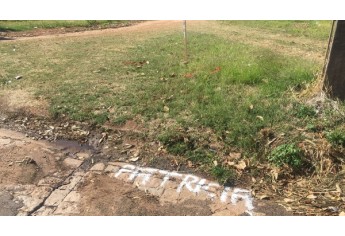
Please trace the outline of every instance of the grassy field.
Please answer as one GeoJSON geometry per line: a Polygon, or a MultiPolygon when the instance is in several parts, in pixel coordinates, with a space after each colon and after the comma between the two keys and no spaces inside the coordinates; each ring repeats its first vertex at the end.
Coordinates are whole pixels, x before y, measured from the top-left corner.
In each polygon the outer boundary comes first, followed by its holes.
{"type": "MultiPolygon", "coordinates": [[[[122,35],[107,35],[96,37],[53,38],[45,41],[14,41],[0,44],[0,82],[2,90],[13,90],[24,89],[48,100],[50,113],[53,118],[66,117],[76,120],[100,124],[107,122],[118,125],[128,120],[142,118],[148,126],[154,121],[159,121],[162,125],[153,138],[161,141],[172,154],[183,156],[217,177],[220,181],[225,182],[235,174],[228,165],[214,165],[214,161],[222,163],[223,157],[233,151],[238,152],[254,161],[269,162],[277,166],[285,164],[298,169],[303,169],[305,164],[310,162],[309,157],[302,154],[298,144],[307,138],[306,134],[297,130],[321,132],[339,142],[342,136],[332,135],[333,130],[341,129],[342,116],[331,109],[325,109],[321,117],[314,109],[294,96],[314,82],[322,68],[322,64],[306,58],[291,55],[212,33],[206,33],[192,27],[188,31],[189,45],[189,63],[184,63],[184,48],[181,32],[159,33],[141,38],[122,35]],[[207,139],[204,129],[209,129],[216,135],[217,139],[204,144],[207,139]],[[277,151],[267,146],[268,142],[279,137],[277,151]],[[222,148],[216,152],[209,149],[212,143],[220,143],[222,148]],[[12,79],[19,74],[24,78],[20,80],[12,79]]],[[[282,40],[290,34],[295,34],[298,38],[300,33],[311,42],[311,49],[314,42],[327,44],[327,36],[329,32],[329,22],[308,22],[302,23],[290,22],[223,22],[215,22],[221,27],[227,27],[233,24],[253,28],[262,28],[279,35],[282,40]],[[303,24],[303,32],[295,26],[303,24]]],[[[322,53],[315,49],[315,53],[322,53]]]]}
{"type": "Polygon", "coordinates": [[[265,30],[278,33],[289,34],[296,36],[317,39],[321,39],[323,40],[328,38],[329,36],[331,25],[331,21],[307,21],[297,20],[291,21],[293,20],[277,21],[267,21],[263,20],[257,21],[252,21],[248,20],[246,21],[225,21],[221,22],[224,24],[237,25],[247,27],[251,29],[265,30]]]}
{"type": "Polygon", "coordinates": [[[0,31],[26,31],[36,29],[43,29],[60,28],[83,27],[106,26],[110,26],[118,24],[127,22],[128,21],[114,20],[62,20],[58,21],[50,20],[30,20],[24,21],[25,20],[19,21],[10,21],[0,20],[0,31]]]}

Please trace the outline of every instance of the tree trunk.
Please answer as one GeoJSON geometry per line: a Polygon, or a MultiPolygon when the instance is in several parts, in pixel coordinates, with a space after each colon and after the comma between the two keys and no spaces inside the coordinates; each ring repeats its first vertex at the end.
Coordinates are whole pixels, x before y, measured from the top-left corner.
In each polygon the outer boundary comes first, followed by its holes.
{"type": "Polygon", "coordinates": [[[341,100],[345,100],[345,20],[340,20],[335,22],[334,27],[334,35],[333,40],[330,40],[329,48],[329,52],[327,56],[326,61],[324,73],[324,83],[323,87],[326,92],[333,98],[337,98],[341,100]]]}

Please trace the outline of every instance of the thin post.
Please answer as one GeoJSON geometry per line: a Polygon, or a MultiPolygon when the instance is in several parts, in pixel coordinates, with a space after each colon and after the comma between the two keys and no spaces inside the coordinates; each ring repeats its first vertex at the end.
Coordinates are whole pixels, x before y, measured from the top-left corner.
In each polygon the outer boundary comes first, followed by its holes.
{"type": "Polygon", "coordinates": [[[187,29],[186,20],[184,20],[183,23],[183,29],[184,39],[185,53],[184,58],[185,56],[184,60],[185,58],[185,63],[188,63],[188,52],[187,43],[188,45],[187,38],[187,29]]]}

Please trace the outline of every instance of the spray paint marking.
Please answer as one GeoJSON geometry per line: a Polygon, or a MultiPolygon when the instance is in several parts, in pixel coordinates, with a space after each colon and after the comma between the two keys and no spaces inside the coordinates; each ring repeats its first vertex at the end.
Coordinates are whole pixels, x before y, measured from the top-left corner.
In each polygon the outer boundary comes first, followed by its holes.
{"type": "Polygon", "coordinates": [[[184,188],[192,193],[199,194],[202,192],[206,193],[209,199],[213,201],[217,200],[217,196],[221,196],[219,198],[220,202],[226,204],[230,203],[235,206],[239,201],[244,201],[246,211],[249,215],[253,215],[254,206],[253,205],[253,199],[249,190],[238,188],[225,187],[224,189],[217,183],[202,179],[194,175],[187,174],[187,175],[175,172],[170,172],[165,170],[161,170],[152,168],[147,168],[139,167],[132,165],[124,165],[114,174],[115,178],[119,178],[123,174],[129,174],[127,181],[132,181],[137,180],[137,182],[143,186],[150,182],[151,177],[154,175],[158,175],[158,179],[161,179],[160,187],[164,187],[168,181],[175,180],[175,182],[179,182],[176,192],[180,193],[184,188]]]}

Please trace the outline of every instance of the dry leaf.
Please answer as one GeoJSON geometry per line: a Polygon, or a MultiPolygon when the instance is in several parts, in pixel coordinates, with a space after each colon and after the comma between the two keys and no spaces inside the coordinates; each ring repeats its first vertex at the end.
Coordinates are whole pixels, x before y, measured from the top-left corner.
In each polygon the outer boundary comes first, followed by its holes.
{"type": "Polygon", "coordinates": [[[244,170],[245,169],[247,165],[246,164],[242,159],[240,162],[239,161],[237,165],[234,165],[237,169],[242,170],[244,170]]]}
{"type": "Polygon", "coordinates": [[[104,140],[107,136],[107,133],[102,133],[102,137],[100,138],[98,142],[99,144],[104,141],[104,140]]]}
{"type": "Polygon", "coordinates": [[[339,185],[339,182],[338,184],[337,182],[336,187],[338,193],[342,193],[342,191],[339,185]]]}
{"type": "Polygon", "coordinates": [[[316,199],[318,197],[312,194],[311,194],[306,197],[309,199],[316,199]]]}
{"type": "Polygon", "coordinates": [[[265,119],[261,116],[257,116],[255,117],[263,121],[265,119]]]}
{"type": "Polygon", "coordinates": [[[226,163],[230,166],[234,166],[235,164],[235,162],[228,162],[226,163]]]}
{"type": "Polygon", "coordinates": [[[235,153],[233,152],[229,154],[228,160],[235,160],[241,158],[241,153],[235,153]]]}
{"type": "Polygon", "coordinates": [[[291,203],[295,201],[294,199],[284,198],[284,201],[287,203],[291,203]]]}
{"type": "Polygon", "coordinates": [[[125,144],[123,145],[124,149],[130,149],[134,147],[134,145],[130,144],[125,144]]]}
{"type": "Polygon", "coordinates": [[[217,66],[219,67],[217,67],[210,73],[214,74],[212,73],[216,73],[220,71],[221,71],[221,67],[217,66]]]}
{"type": "Polygon", "coordinates": [[[339,216],[345,216],[345,212],[341,211],[343,212],[340,212],[339,216]]]}
{"type": "Polygon", "coordinates": [[[130,159],[129,160],[129,161],[134,162],[138,161],[140,157],[134,157],[130,159]]]}
{"type": "Polygon", "coordinates": [[[252,178],[252,182],[255,183],[256,183],[256,180],[253,176],[252,178]]]}
{"type": "Polygon", "coordinates": [[[307,180],[301,180],[296,183],[298,187],[305,187],[307,182],[305,181],[307,180]]]}
{"type": "Polygon", "coordinates": [[[324,197],[326,197],[331,199],[335,198],[328,192],[327,191],[324,195],[324,197]]]}
{"type": "Polygon", "coordinates": [[[218,164],[219,163],[215,160],[216,161],[213,161],[214,166],[217,166],[218,164]]]}
{"type": "Polygon", "coordinates": [[[268,200],[270,197],[267,195],[262,195],[258,197],[260,200],[268,200]]]}
{"type": "Polygon", "coordinates": [[[333,206],[330,206],[328,207],[324,210],[330,211],[336,213],[334,212],[338,212],[338,208],[333,206]]]}
{"type": "Polygon", "coordinates": [[[276,181],[277,179],[278,181],[279,171],[278,169],[274,169],[271,171],[272,179],[276,181]]]}
{"type": "Polygon", "coordinates": [[[190,78],[188,79],[193,78],[194,75],[192,73],[188,73],[183,76],[186,78],[190,78]]]}
{"type": "Polygon", "coordinates": [[[189,168],[193,167],[193,163],[190,161],[188,161],[188,167],[191,167],[189,168]]]}
{"type": "Polygon", "coordinates": [[[250,110],[253,110],[254,106],[252,104],[249,106],[250,110]]]}
{"type": "Polygon", "coordinates": [[[136,150],[133,154],[133,157],[138,157],[140,153],[140,150],[136,150]]]}
{"type": "Polygon", "coordinates": [[[164,106],[163,108],[164,112],[169,112],[169,110],[170,110],[168,106],[164,106]]]}

